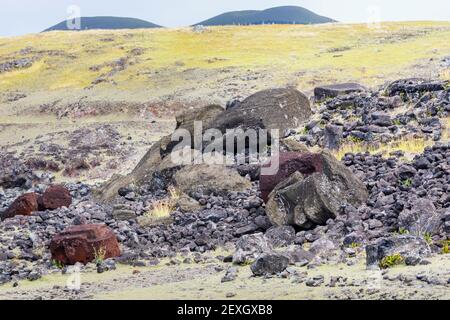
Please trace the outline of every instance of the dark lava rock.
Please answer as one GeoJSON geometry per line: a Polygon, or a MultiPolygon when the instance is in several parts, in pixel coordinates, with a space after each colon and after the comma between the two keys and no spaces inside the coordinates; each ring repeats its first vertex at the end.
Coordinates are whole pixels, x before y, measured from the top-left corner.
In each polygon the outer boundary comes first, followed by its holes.
{"type": "Polygon", "coordinates": [[[422,259],[429,256],[431,253],[429,246],[424,239],[410,235],[397,235],[380,239],[374,244],[366,246],[366,263],[368,268],[376,267],[386,257],[398,254],[404,259],[422,259]]]}
{"type": "Polygon", "coordinates": [[[341,126],[329,125],[325,127],[324,134],[324,147],[330,149],[339,149],[343,135],[343,127],[341,126]]]}
{"type": "Polygon", "coordinates": [[[233,256],[233,264],[244,264],[255,259],[260,255],[265,252],[270,252],[273,250],[271,244],[267,240],[262,233],[255,234],[242,236],[236,243],[236,250],[233,256]]]}
{"type": "Polygon", "coordinates": [[[344,95],[352,93],[366,91],[366,88],[357,83],[344,83],[340,84],[336,84],[317,87],[314,90],[314,96],[317,102],[329,98],[334,98],[340,95],[344,95]]]}
{"type": "Polygon", "coordinates": [[[290,245],[293,244],[295,239],[296,235],[295,229],[291,226],[280,226],[278,227],[273,227],[266,231],[265,236],[274,248],[281,247],[285,247],[290,245]]]}
{"type": "Polygon", "coordinates": [[[436,209],[432,201],[425,199],[417,199],[412,205],[411,209],[402,211],[398,218],[399,223],[399,227],[405,230],[409,231],[409,233],[420,237],[421,236],[429,235],[433,236],[439,233],[444,221],[443,222],[443,217],[436,209]]]}
{"type": "Polygon", "coordinates": [[[278,129],[281,133],[288,129],[295,128],[299,126],[303,121],[308,120],[312,113],[309,100],[305,95],[296,89],[288,88],[280,88],[261,91],[256,93],[242,101],[240,105],[227,110],[223,113],[218,115],[216,119],[211,124],[210,128],[218,129],[223,133],[228,129],[242,128],[243,129],[278,129]]]}
{"type": "Polygon", "coordinates": [[[251,269],[252,273],[256,276],[263,276],[274,275],[283,272],[288,267],[289,263],[289,258],[283,255],[275,253],[264,253],[257,258],[255,262],[251,265],[251,269]]]}
{"type": "Polygon", "coordinates": [[[371,116],[372,120],[375,125],[385,127],[392,125],[392,120],[390,115],[384,112],[375,112],[371,114],[371,116]]]}
{"type": "Polygon", "coordinates": [[[444,90],[445,88],[442,82],[436,81],[430,81],[425,79],[419,78],[411,78],[407,79],[403,79],[395,81],[388,86],[385,92],[390,96],[401,94],[406,94],[418,92],[424,92],[444,90]]]}

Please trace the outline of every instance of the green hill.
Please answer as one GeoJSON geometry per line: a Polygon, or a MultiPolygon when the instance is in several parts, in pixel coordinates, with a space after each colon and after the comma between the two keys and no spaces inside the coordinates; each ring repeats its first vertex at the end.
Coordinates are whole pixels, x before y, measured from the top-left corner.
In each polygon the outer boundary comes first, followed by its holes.
{"type": "Polygon", "coordinates": [[[315,13],[304,8],[296,6],[283,6],[281,7],[276,7],[261,11],[253,10],[228,12],[217,16],[199,23],[197,25],[213,26],[224,25],[248,25],[271,24],[315,24],[335,22],[335,20],[315,14],[315,13]]]}
{"type": "MultiPolygon", "coordinates": [[[[147,21],[133,18],[121,17],[113,17],[103,16],[101,17],[81,17],[81,30],[104,29],[136,29],[153,28],[157,28],[162,27],[155,24],[147,21]]],[[[72,30],[68,28],[68,20],[59,23],[45,30],[43,32],[58,30],[72,30]]]]}

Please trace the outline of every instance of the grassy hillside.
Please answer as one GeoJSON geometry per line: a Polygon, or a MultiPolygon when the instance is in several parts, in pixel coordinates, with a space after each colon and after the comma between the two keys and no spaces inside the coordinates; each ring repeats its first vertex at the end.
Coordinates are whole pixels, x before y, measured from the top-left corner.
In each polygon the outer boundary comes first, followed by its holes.
{"type": "Polygon", "coordinates": [[[199,23],[201,25],[211,26],[236,25],[248,25],[271,24],[273,23],[278,24],[314,24],[334,22],[334,20],[326,17],[320,16],[304,8],[296,6],[282,6],[260,11],[256,10],[239,11],[229,12],[225,13],[199,23]]]}
{"type": "Polygon", "coordinates": [[[449,71],[440,66],[442,58],[450,55],[450,23],[413,22],[408,23],[385,23],[378,29],[360,25],[331,24],[327,25],[290,25],[210,27],[204,32],[194,32],[190,28],[75,32],[53,32],[10,38],[0,38],[0,64],[19,58],[29,58],[32,62],[31,66],[0,73],[0,93],[10,91],[20,91],[28,93],[45,92],[46,97],[54,92],[66,95],[73,90],[87,90],[87,96],[102,91],[134,92],[144,101],[176,94],[180,100],[196,97],[208,97],[219,92],[221,100],[236,95],[246,95],[256,90],[273,86],[293,85],[307,92],[318,84],[346,81],[357,81],[369,86],[378,85],[403,76],[431,76],[433,72],[440,72],[442,77],[449,78],[449,71]]]}

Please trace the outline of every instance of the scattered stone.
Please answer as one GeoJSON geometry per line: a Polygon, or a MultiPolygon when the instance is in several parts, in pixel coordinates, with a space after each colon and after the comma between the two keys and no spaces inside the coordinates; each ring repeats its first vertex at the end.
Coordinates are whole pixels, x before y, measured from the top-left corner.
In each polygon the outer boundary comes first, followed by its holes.
{"type": "Polygon", "coordinates": [[[185,212],[195,212],[201,209],[202,207],[198,201],[184,194],[178,199],[177,198],[176,206],[178,207],[180,211],[185,212]]]}
{"type": "Polygon", "coordinates": [[[41,272],[39,270],[35,270],[30,272],[27,278],[30,281],[35,281],[41,278],[42,276],[41,272]]]}
{"type": "Polygon", "coordinates": [[[424,237],[425,235],[432,236],[439,234],[443,225],[443,216],[439,214],[434,205],[430,200],[426,199],[417,199],[412,205],[411,209],[402,211],[399,215],[398,219],[399,227],[407,231],[411,234],[420,237],[424,237]]]}
{"type": "Polygon", "coordinates": [[[39,210],[54,210],[63,207],[70,207],[72,202],[72,198],[69,191],[66,187],[59,185],[53,185],[48,187],[44,193],[39,199],[39,210]]]}
{"type": "Polygon", "coordinates": [[[428,257],[431,253],[430,247],[423,238],[416,237],[411,235],[397,235],[380,239],[374,244],[366,246],[366,264],[368,268],[378,267],[380,263],[385,257],[391,257],[398,254],[401,259],[408,259],[408,261],[414,261],[428,257]]]}
{"type": "Polygon", "coordinates": [[[117,220],[127,220],[134,219],[136,218],[136,214],[134,210],[130,210],[132,209],[128,206],[126,205],[115,205],[113,209],[112,214],[113,218],[117,220]]]}
{"type": "Polygon", "coordinates": [[[278,274],[285,270],[288,266],[289,262],[289,258],[283,255],[275,253],[264,253],[258,257],[255,262],[251,265],[251,269],[252,273],[256,276],[266,276],[271,275],[278,274]]]}
{"type": "Polygon", "coordinates": [[[258,234],[246,235],[242,236],[236,243],[236,250],[233,256],[233,264],[245,264],[251,262],[264,252],[271,252],[272,248],[262,233],[256,233],[258,234]]]}
{"type": "Polygon", "coordinates": [[[387,87],[386,92],[389,96],[392,96],[401,94],[405,94],[405,95],[417,92],[423,92],[445,90],[444,86],[441,82],[435,81],[429,81],[425,79],[419,78],[410,78],[408,79],[403,79],[395,81],[387,87]]]}
{"type": "Polygon", "coordinates": [[[329,125],[325,127],[324,134],[324,147],[332,150],[336,150],[340,148],[341,144],[341,141],[343,137],[343,126],[329,125]]]}
{"type": "Polygon", "coordinates": [[[311,278],[310,278],[305,282],[306,286],[311,287],[317,287],[321,286],[324,282],[324,276],[322,275],[317,275],[319,276],[315,276],[311,278]]]}
{"type": "Polygon", "coordinates": [[[265,236],[268,240],[272,247],[276,248],[281,247],[286,247],[294,243],[295,238],[296,236],[295,229],[291,226],[282,226],[278,227],[273,227],[266,231],[265,236]]]}
{"type": "Polygon", "coordinates": [[[236,267],[229,267],[226,272],[226,273],[222,279],[221,280],[222,283],[226,282],[230,282],[235,280],[237,277],[237,275],[238,271],[236,267]]]}
{"type": "Polygon", "coordinates": [[[291,248],[283,253],[285,256],[289,257],[291,265],[292,264],[294,264],[301,267],[308,265],[313,259],[314,258],[314,254],[305,250],[298,246],[293,247],[295,248],[291,248]]]}
{"type": "Polygon", "coordinates": [[[337,84],[321,86],[314,89],[314,96],[317,101],[321,101],[325,99],[334,98],[340,95],[344,95],[357,92],[362,92],[368,90],[359,84],[355,83],[343,83],[341,84],[337,84]]]}
{"type": "Polygon", "coordinates": [[[148,215],[142,215],[144,216],[139,216],[137,219],[139,226],[146,228],[146,227],[150,227],[164,225],[169,225],[174,222],[173,221],[173,217],[172,216],[160,217],[155,217],[148,215]]]}
{"type": "Polygon", "coordinates": [[[34,212],[38,210],[38,195],[35,193],[27,193],[18,197],[1,216],[1,220],[5,220],[5,219],[14,217],[18,215],[29,216],[34,212]]]}

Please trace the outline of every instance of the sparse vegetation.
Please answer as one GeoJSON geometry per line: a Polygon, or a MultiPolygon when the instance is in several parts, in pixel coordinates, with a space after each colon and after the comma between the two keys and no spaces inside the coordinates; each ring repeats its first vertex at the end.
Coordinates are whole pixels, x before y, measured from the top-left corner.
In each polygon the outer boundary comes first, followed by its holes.
{"type": "Polygon", "coordinates": [[[408,178],[408,179],[401,180],[400,182],[402,186],[406,188],[410,188],[411,187],[413,182],[412,183],[412,179],[408,178]]]}
{"type": "Polygon", "coordinates": [[[353,136],[349,136],[348,139],[349,142],[353,144],[363,143],[364,141],[363,139],[353,136]]]}
{"type": "MultiPolygon", "coordinates": [[[[165,70],[169,69],[173,77],[165,81],[164,92],[179,88],[180,73],[202,70],[208,72],[214,69],[226,69],[238,72],[250,69],[271,74],[272,83],[263,82],[267,86],[285,83],[295,76],[296,85],[303,90],[309,90],[318,83],[337,83],[355,79],[368,86],[383,84],[390,75],[393,80],[410,74],[410,68],[421,60],[430,58],[430,48],[435,48],[437,52],[450,52],[450,42],[441,40],[450,38],[450,23],[440,22],[404,22],[400,23],[382,23],[380,30],[369,28],[364,24],[348,26],[344,24],[326,25],[283,25],[210,27],[207,32],[197,33],[188,28],[133,30],[96,30],[81,32],[56,32],[0,39],[0,57],[17,56],[26,44],[33,49],[23,57],[41,57],[31,68],[0,74],[0,84],[1,90],[48,91],[63,89],[83,89],[103,74],[103,70],[91,71],[91,67],[118,60],[139,44],[143,51],[134,64],[113,76],[114,83],[101,83],[102,88],[115,87],[120,89],[143,88],[155,95],[162,88],[158,74],[167,75],[165,70]],[[400,37],[404,34],[412,34],[407,39],[399,42],[386,41],[385,36],[400,37]],[[340,58],[333,58],[325,52],[344,47],[350,50],[340,51],[340,58]],[[181,52],[183,57],[183,66],[176,66],[181,52]],[[111,42],[98,41],[106,37],[113,38],[111,42]],[[429,30],[426,34],[418,33],[419,28],[429,30]],[[278,50],[267,50],[267,43],[278,50]],[[300,69],[302,77],[296,76],[300,69]],[[207,62],[216,57],[213,63],[207,62]],[[208,50],[204,50],[207,43],[208,50]]],[[[186,78],[183,83],[190,88],[197,81],[186,78]]],[[[215,77],[204,77],[205,81],[217,82],[215,77]]]]}
{"type": "Polygon", "coordinates": [[[304,127],[302,131],[303,136],[304,135],[307,135],[309,131],[307,127],[304,127]]]}
{"type": "Polygon", "coordinates": [[[59,269],[63,269],[64,268],[64,264],[60,261],[56,260],[52,260],[51,262],[53,266],[54,266],[59,269]]]}
{"type": "Polygon", "coordinates": [[[424,235],[424,239],[427,243],[431,245],[433,243],[433,239],[431,234],[429,233],[425,233],[424,235]]]}
{"type": "Polygon", "coordinates": [[[443,243],[442,253],[445,254],[449,254],[450,252],[450,240],[444,240],[443,243]]]}
{"type": "Polygon", "coordinates": [[[156,218],[164,218],[170,216],[174,209],[174,205],[167,199],[164,200],[156,201],[152,203],[152,209],[148,212],[146,214],[147,217],[156,218]]]}
{"type": "Polygon", "coordinates": [[[348,246],[351,248],[355,249],[361,247],[361,244],[359,243],[353,242],[348,246]]]}
{"type": "Polygon", "coordinates": [[[397,253],[397,254],[390,255],[383,258],[380,262],[379,266],[383,269],[391,268],[395,266],[403,264],[405,259],[404,258],[403,256],[397,253]]]}
{"type": "Polygon", "coordinates": [[[101,247],[97,250],[98,249],[94,248],[94,261],[97,265],[103,263],[103,262],[105,259],[106,255],[106,251],[104,247],[101,247]]]}
{"type": "Polygon", "coordinates": [[[409,232],[407,229],[403,228],[399,228],[398,233],[398,234],[402,235],[406,235],[410,233],[409,232]]]}
{"type": "Polygon", "coordinates": [[[410,138],[406,137],[399,140],[393,141],[389,143],[385,143],[369,144],[358,141],[351,141],[342,145],[340,149],[334,152],[335,156],[340,159],[348,153],[360,153],[381,154],[384,156],[389,156],[389,154],[395,151],[403,151],[407,155],[412,156],[421,152],[428,146],[431,146],[434,142],[419,138],[410,138]]]}

